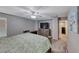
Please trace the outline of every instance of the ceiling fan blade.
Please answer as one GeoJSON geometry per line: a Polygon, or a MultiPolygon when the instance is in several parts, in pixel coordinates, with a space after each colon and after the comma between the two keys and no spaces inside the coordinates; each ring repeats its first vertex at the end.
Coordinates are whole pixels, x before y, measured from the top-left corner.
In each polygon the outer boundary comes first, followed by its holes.
{"type": "Polygon", "coordinates": [[[31,11],[31,9],[27,6],[28,7],[24,6],[17,6],[20,8],[31,11]]]}

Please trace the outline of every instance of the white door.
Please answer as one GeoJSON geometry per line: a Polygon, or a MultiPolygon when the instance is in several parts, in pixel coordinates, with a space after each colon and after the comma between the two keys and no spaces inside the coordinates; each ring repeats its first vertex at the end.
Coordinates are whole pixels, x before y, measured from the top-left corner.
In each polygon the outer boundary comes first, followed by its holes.
{"type": "Polygon", "coordinates": [[[0,18],[0,37],[4,37],[7,36],[7,19],[3,18],[0,18]]]}

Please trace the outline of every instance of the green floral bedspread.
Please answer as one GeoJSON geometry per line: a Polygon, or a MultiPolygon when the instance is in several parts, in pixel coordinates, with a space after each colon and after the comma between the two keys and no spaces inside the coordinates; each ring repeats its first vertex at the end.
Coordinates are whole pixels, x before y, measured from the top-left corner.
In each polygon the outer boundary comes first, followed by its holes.
{"type": "Polygon", "coordinates": [[[47,51],[51,46],[49,41],[48,38],[42,36],[29,33],[24,33],[26,34],[22,34],[10,37],[4,38],[0,38],[0,54],[1,52],[4,53],[43,53],[47,51]]]}

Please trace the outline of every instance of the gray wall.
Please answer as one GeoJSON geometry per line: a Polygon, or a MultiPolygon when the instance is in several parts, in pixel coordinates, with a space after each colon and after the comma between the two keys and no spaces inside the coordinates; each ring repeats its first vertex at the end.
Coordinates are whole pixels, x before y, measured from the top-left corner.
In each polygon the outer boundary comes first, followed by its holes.
{"type": "Polygon", "coordinates": [[[35,21],[34,20],[30,20],[20,17],[16,16],[3,13],[0,13],[0,17],[3,18],[7,18],[7,35],[10,36],[19,34],[23,32],[23,30],[31,30],[31,31],[35,30],[35,21]]]}
{"type": "Polygon", "coordinates": [[[79,37],[77,24],[77,19],[78,21],[77,16],[77,11],[78,11],[76,6],[72,7],[72,9],[70,11],[68,18],[68,22],[69,32],[67,33],[69,33],[68,37],[69,35],[68,44],[68,52],[75,53],[79,53],[79,37]],[[74,22],[74,23],[73,24],[73,22],[74,22]],[[71,27],[71,25],[72,25],[72,26],[71,27]]]}

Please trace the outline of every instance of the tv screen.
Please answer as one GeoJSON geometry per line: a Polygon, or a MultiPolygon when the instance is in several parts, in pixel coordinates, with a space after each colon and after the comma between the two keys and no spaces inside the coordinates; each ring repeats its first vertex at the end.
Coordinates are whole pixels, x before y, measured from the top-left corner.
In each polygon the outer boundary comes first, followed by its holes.
{"type": "Polygon", "coordinates": [[[49,23],[40,23],[40,28],[47,29],[49,29],[49,23]]]}

